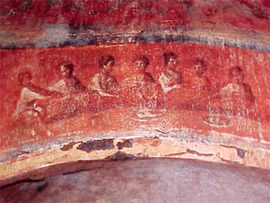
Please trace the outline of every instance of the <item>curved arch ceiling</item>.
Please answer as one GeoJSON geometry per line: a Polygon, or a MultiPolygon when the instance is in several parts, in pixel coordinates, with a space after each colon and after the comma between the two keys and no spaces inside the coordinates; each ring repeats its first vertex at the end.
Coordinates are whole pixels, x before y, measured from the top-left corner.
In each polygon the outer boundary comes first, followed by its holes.
{"type": "Polygon", "coordinates": [[[0,1],[0,53],[1,57],[0,70],[0,108],[0,152],[0,179],[5,179],[32,169],[55,164],[79,160],[117,159],[130,159],[142,157],[192,158],[225,163],[234,163],[270,169],[270,162],[266,159],[270,154],[268,148],[270,136],[269,131],[270,114],[269,33],[270,4],[265,0],[222,0],[205,1],[193,0],[166,0],[162,1],[132,0],[123,1],[27,0],[0,1]]]}

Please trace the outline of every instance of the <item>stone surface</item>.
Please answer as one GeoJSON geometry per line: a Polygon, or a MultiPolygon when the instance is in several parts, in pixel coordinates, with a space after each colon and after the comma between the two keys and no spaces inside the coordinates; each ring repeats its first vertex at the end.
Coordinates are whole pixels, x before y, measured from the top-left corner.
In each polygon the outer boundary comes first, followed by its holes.
{"type": "Polygon", "coordinates": [[[169,202],[173,203],[180,202],[269,202],[270,177],[269,171],[232,165],[218,164],[211,164],[206,162],[186,160],[164,160],[143,160],[129,161],[107,162],[83,162],[64,165],[60,165],[28,174],[27,179],[5,186],[0,189],[0,202],[68,202],[102,202],[107,203],[134,202],[139,203],[146,202],[161,203],[169,202]]]}

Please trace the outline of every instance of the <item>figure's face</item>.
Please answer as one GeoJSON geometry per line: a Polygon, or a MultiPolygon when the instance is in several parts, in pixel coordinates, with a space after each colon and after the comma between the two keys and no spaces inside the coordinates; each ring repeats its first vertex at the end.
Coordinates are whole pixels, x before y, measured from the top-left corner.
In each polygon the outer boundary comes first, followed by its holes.
{"type": "Polygon", "coordinates": [[[134,68],[136,71],[143,72],[145,71],[146,65],[144,61],[140,60],[135,60],[133,63],[134,68]]]}
{"type": "Polygon", "coordinates": [[[232,75],[234,83],[238,84],[242,84],[244,79],[243,73],[240,71],[235,70],[235,71],[232,72],[232,75]]]}
{"type": "Polygon", "coordinates": [[[114,68],[115,63],[114,60],[110,60],[105,66],[104,64],[104,70],[108,73],[112,72],[114,68]]]}
{"type": "Polygon", "coordinates": [[[178,63],[178,59],[175,57],[170,57],[168,61],[167,68],[173,70],[175,70],[178,63]]]}
{"type": "Polygon", "coordinates": [[[197,75],[203,75],[205,73],[206,69],[205,67],[200,64],[198,64],[194,66],[194,69],[197,75]]]}
{"type": "Polygon", "coordinates": [[[25,74],[23,77],[22,82],[21,80],[21,85],[24,86],[26,86],[30,84],[31,83],[31,79],[32,79],[30,75],[29,74],[25,74]]]}
{"type": "Polygon", "coordinates": [[[69,78],[72,74],[72,73],[71,69],[67,67],[62,65],[60,68],[60,70],[62,77],[67,78],[69,78]]]}

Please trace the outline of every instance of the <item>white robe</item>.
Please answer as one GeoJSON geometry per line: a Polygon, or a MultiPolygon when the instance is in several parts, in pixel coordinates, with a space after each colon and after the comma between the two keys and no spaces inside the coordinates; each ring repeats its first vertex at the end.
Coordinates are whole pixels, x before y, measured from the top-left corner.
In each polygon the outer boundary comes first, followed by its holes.
{"type": "Polygon", "coordinates": [[[28,111],[36,111],[40,112],[41,111],[40,107],[38,107],[34,104],[29,106],[28,104],[32,101],[36,99],[42,99],[49,98],[48,96],[44,96],[32,91],[26,87],[24,87],[21,91],[20,97],[19,98],[17,102],[16,108],[13,114],[13,119],[16,120],[18,119],[20,115],[28,111]]]}
{"type": "Polygon", "coordinates": [[[116,79],[112,76],[108,75],[106,75],[103,73],[97,73],[99,74],[95,74],[90,80],[89,84],[87,85],[88,89],[90,89],[99,92],[97,93],[101,96],[104,96],[113,97],[118,96],[113,94],[108,91],[109,88],[115,88],[110,86],[112,86],[117,84],[117,83],[116,79]]]}
{"type": "Polygon", "coordinates": [[[176,88],[180,88],[181,86],[181,84],[177,84],[171,85],[176,79],[176,75],[175,73],[175,77],[166,75],[164,72],[160,75],[159,79],[158,79],[160,84],[162,88],[164,93],[167,93],[172,90],[176,88]]]}

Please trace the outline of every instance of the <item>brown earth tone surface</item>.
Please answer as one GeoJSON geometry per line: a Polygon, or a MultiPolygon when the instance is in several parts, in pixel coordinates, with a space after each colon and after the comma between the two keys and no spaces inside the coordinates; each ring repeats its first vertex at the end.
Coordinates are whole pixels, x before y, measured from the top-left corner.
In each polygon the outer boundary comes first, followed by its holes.
{"type": "Polygon", "coordinates": [[[209,163],[200,161],[166,159],[148,159],[144,160],[120,161],[114,162],[110,161],[106,162],[83,162],[71,163],[42,169],[38,171],[29,173],[24,176],[25,179],[6,186],[2,186],[0,190],[0,203],[27,202],[63,202],[67,203],[72,202],[121,203],[129,202],[144,203],[158,203],[199,202],[269,202],[270,196],[269,192],[270,188],[270,175],[269,171],[260,169],[243,167],[238,165],[209,163]]]}

